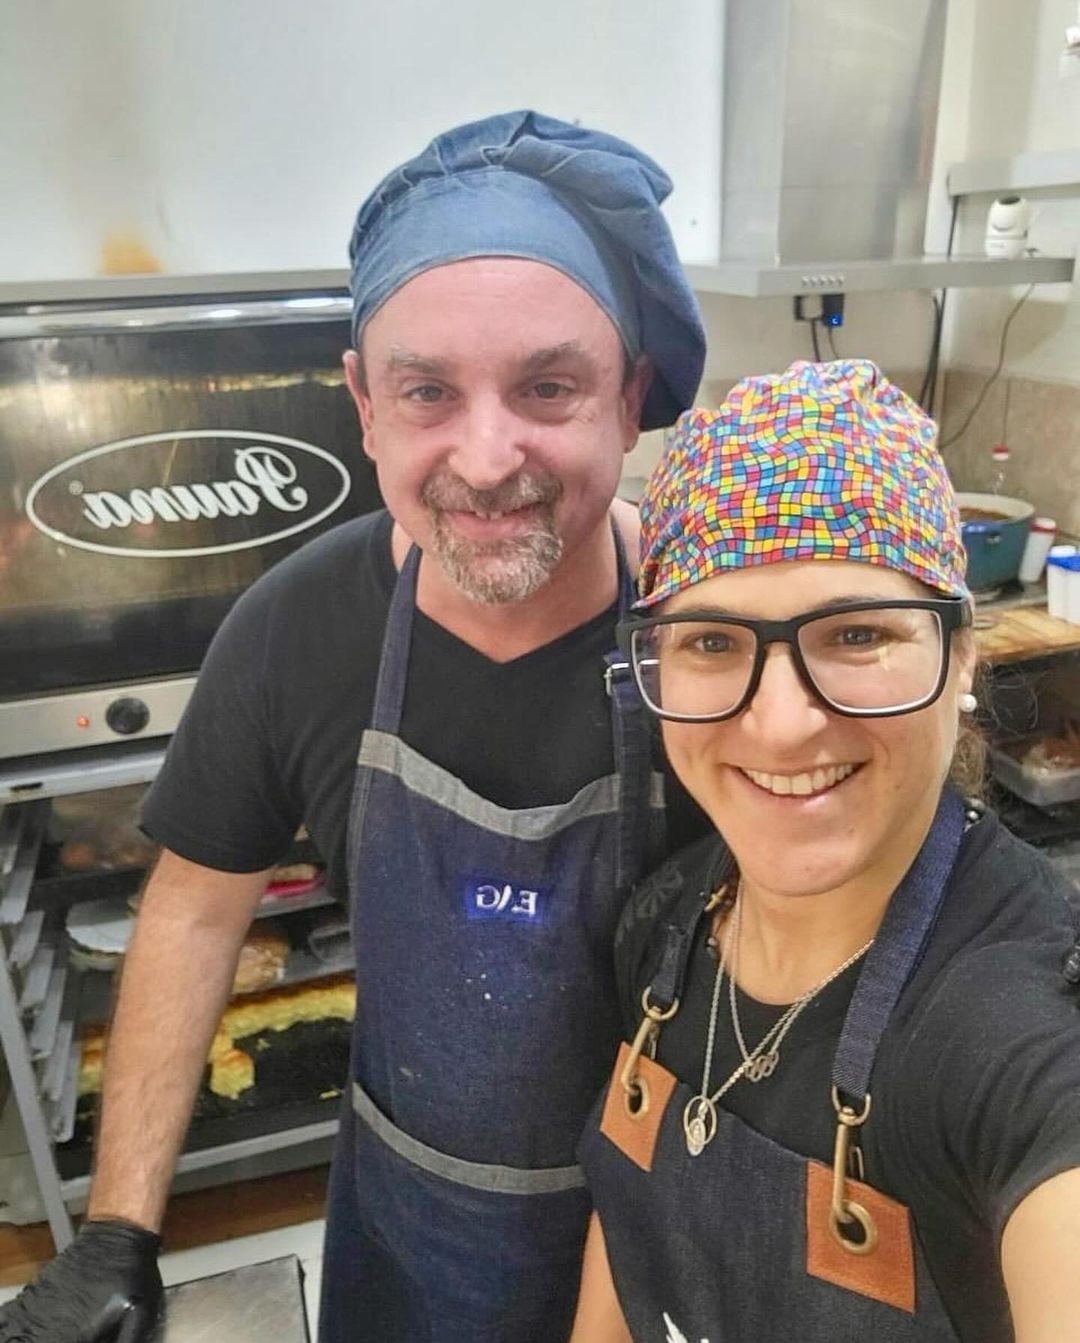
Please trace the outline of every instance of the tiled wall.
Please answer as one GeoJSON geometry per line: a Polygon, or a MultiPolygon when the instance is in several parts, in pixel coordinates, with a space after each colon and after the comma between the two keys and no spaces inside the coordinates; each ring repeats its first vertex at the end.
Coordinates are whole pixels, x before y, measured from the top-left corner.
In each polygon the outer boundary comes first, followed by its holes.
{"type": "Polygon", "coordinates": [[[961,428],[986,381],[988,372],[952,369],[945,374],[941,437],[946,464],[958,490],[986,491],[992,486],[994,470],[990,455],[992,446],[1004,442],[1011,449],[1005,493],[1030,500],[1038,513],[1055,519],[1061,531],[1080,536],[1080,386],[1020,377],[1000,377],[989,389],[969,428],[951,445],[947,440],[961,428]]]}

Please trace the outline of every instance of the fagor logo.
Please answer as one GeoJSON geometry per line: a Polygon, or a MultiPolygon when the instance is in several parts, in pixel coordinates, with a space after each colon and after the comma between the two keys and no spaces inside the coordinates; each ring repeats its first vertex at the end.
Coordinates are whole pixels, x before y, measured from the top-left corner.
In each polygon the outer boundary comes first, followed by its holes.
{"type": "Polygon", "coordinates": [[[218,554],[270,544],[314,527],[335,512],[348,496],[352,480],[345,466],[328,450],[297,439],[238,430],[216,429],[162,433],[119,440],[79,454],[45,472],[28,490],[25,513],[36,528],[58,542],[86,550],[119,556],[173,558],[218,554]]]}

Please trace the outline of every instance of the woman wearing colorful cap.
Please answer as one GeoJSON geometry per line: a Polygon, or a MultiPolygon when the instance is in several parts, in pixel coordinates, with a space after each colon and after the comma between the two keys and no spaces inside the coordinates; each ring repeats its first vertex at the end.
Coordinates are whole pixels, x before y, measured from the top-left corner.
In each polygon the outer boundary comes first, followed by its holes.
{"type": "Polygon", "coordinates": [[[621,627],[622,646],[678,775],[720,832],[675,856],[634,893],[615,942],[627,1037],[580,1151],[595,1203],[573,1343],[696,1343],[843,1340],[1065,1340],[1080,1331],[1075,1282],[1080,1261],[1080,1017],[1069,962],[1079,936],[1062,879],[983,808],[965,803],[951,781],[974,708],[975,653],[957,512],[930,420],[870,363],[846,360],[743,381],[719,410],[684,414],[645,492],[638,608],[621,627]]]}

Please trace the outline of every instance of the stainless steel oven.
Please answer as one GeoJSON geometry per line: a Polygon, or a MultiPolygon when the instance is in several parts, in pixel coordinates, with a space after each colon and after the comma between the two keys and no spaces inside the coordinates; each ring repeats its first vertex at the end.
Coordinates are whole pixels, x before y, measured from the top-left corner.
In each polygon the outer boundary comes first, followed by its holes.
{"type": "Polygon", "coordinates": [[[285,555],[328,528],[381,505],[374,474],[362,452],[357,418],[343,381],[340,355],[349,342],[348,297],[339,284],[304,284],[302,277],[235,277],[231,288],[185,281],[183,293],[166,293],[169,281],[99,282],[47,298],[7,301],[0,287],[0,760],[168,734],[176,725],[211,637],[231,604],[250,583],[285,555]]]}

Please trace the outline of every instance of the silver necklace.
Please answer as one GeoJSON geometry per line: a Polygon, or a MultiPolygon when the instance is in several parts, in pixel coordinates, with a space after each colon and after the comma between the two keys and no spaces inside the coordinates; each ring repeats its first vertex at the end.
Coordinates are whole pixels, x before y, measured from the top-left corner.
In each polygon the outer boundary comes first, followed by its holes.
{"type": "Polygon", "coordinates": [[[751,1052],[747,1050],[737,1012],[734,970],[730,953],[734,942],[737,955],[738,933],[741,928],[741,890],[734,901],[731,919],[718,960],[713,990],[701,1087],[699,1093],[691,1098],[684,1109],[683,1124],[688,1153],[698,1157],[715,1135],[718,1119],[716,1106],[720,1099],[744,1075],[756,1083],[773,1074],[779,1061],[780,1046],[799,1015],[822,991],[866,952],[873,943],[873,938],[787,1008],[751,1052]],[[726,971],[728,976],[732,1021],[742,1061],[715,1091],[709,1094],[708,1089],[711,1073],[721,987],[726,971]]]}

